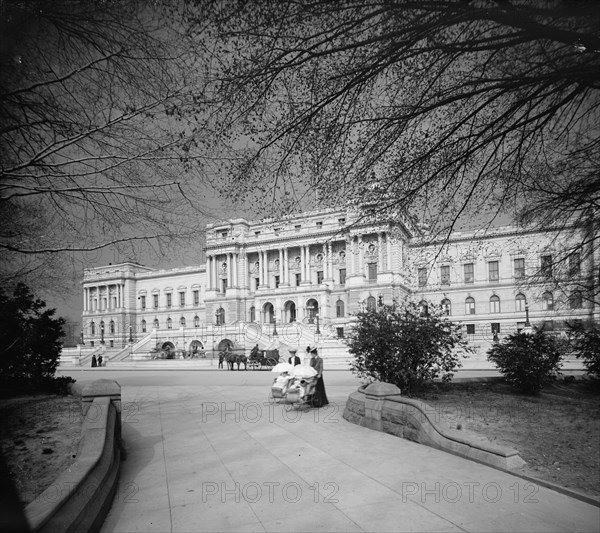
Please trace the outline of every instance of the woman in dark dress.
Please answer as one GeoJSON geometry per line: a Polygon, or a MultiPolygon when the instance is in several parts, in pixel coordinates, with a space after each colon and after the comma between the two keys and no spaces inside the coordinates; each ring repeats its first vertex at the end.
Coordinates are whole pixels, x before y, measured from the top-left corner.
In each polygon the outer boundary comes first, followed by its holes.
{"type": "Polygon", "coordinates": [[[310,352],[311,356],[310,362],[310,366],[316,370],[317,374],[317,381],[314,394],[310,397],[309,403],[314,407],[323,407],[329,403],[327,398],[322,374],[323,372],[323,360],[318,355],[316,348],[312,348],[310,352]]]}

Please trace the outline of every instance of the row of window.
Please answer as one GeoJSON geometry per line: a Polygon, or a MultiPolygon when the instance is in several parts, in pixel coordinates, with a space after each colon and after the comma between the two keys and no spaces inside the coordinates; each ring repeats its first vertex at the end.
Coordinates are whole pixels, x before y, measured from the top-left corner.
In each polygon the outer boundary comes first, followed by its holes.
{"type": "MultiPolygon", "coordinates": [[[[229,230],[218,230],[217,232],[218,236],[222,239],[227,239],[229,235],[229,230]]],[[[342,217],[337,219],[340,226],[345,225],[346,221],[346,217],[342,217]]],[[[323,229],[323,221],[316,221],[315,225],[317,229],[323,229]]],[[[274,230],[275,235],[279,235],[282,231],[282,227],[276,227],[272,229],[274,230]]],[[[299,232],[303,226],[300,224],[295,224],[294,227],[295,232],[299,232]]],[[[254,235],[257,239],[261,235],[261,231],[259,230],[254,231],[254,235]]]]}
{"type": "MultiPolygon", "coordinates": [[[[200,290],[192,290],[193,306],[199,306],[200,302],[200,290]]],[[[165,299],[166,307],[169,308],[173,307],[173,293],[165,293],[165,299]]],[[[185,307],[186,303],[186,291],[181,291],[178,293],[179,297],[179,307],[185,307]]],[[[147,307],[147,296],[142,294],[139,298],[140,302],[140,308],[144,311],[147,307]]],[[[159,309],[159,294],[151,294],[153,307],[155,309],[159,309]]]]}
{"type": "MultiPolygon", "coordinates": [[[[546,278],[551,278],[553,275],[553,255],[543,255],[540,259],[540,275],[546,278]]],[[[574,253],[569,256],[568,270],[569,276],[574,277],[579,276],[581,270],[579,253],[574,253]]],[[[514,279],[522,279],[526,276],[525,258],[515,258],[513,261],[513,273],[514,279]]],[[[488,276],[487,281],[494,283],[500,281],[499,272],[499,261],[488,261],[488,276]]],[[[474,271],[474,263],[465,263],[463,266],[463,282],[466,284],[473,284],[475,280],[474,271]]],[[[440,268],[440,280],[442,285],[450,285],[450,265],[442,265],[440,268]]],[[[422,287],[427,285],[428,269],[423,267],[418,269],[418,285],[422,287]]]]}
{"type": "MultiPolygon", "coordinates": [[[[583,297],[581,291],[575,291],[569,296],[568,304],[570,309],[581,309],[583,305],[583,297]]],[[[552,293],[548,291],[542,294],[542,304],[543,310],[549,311],[554,310],[554,298],[552,293]]],[[[501,313],[501,299],[496,295],[492,295],[489,300],[489,313],[501,313]]],[[[520,293],[515,296],[515,312],[525,312],[527,303],[525,295],[520,293]]],[[[476,315],[476,305],[474,297],[467,297],[465,300],[465,315],[476,315]]],[[[446,298],[441,303],[444,310],[447,315],[451,315],[451,304],[450,300],[446,298]]]]}

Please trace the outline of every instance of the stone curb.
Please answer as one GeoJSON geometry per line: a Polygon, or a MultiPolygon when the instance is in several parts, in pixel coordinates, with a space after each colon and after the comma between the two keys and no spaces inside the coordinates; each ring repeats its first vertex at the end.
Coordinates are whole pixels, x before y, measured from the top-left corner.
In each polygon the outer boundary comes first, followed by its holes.
{"type": "MultiPolygon", "coordinates": [[[[101,389],[111,394],[95,394],[94,383],[83,386],[72,385],[71,394],[82,397],[82,409],[85,417],[76,462],[69,467],[68,471],[64,472],[41,494],[25,508],[25,515],[33,532],[73,532],[77,531],[98,532],[112,503],[117,487],[121,456],[120,423],[120,393],[118,405],[114,400],[114,391],[121,388],[114,380],[112,388],[101,382],[101,389]],[[90,402],[86,400],[86,392],[92,392],[93,398],[90,402]]],[[[99,380],[105,382],[111,380],[99,380]]]]}

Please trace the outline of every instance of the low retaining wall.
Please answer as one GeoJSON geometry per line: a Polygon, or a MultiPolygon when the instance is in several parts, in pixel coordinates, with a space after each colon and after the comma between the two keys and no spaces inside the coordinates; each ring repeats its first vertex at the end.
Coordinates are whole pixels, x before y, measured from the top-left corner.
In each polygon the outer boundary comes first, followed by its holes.
{"type": "Polygon", "coordinates": [[[26,507],[25,514],[33,532],[95,532],[99,530],[110,508],[117,487],[122,448],[121,435],[121,397],[119,384],[111,380],[98,380],[82,387],[74,385],[72,392],[77,395],[81,394],[81,403],[84,419],[81,438],[76,461],[67,471],[62,473],[51,486],[26,507]]]}
{"type": "Polygon", "coordinates": [[[514,449],[495,445],[485,439],[467,435],[458,431],[450,431],[439,426],[428,414],[433,412],[432,408],[423,402],[402,397],[397,386],[386,383],[377,382],[360,388],[348,398],[343,416],[347,421],[372,429],[388,433],[460,456],[499,468],[510,470],[523,466],[525,462],[514,449]]]}

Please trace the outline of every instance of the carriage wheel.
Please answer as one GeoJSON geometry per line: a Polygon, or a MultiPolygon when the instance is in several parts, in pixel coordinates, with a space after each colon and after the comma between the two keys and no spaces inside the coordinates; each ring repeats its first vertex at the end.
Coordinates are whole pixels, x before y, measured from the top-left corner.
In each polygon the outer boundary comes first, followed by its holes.
{"type": "Polygon", "coordinates": [[[268,358],[265,363],[266,363],[265,366],[267,366],[271,368],[275,366],[277,363],[277,361],[276,360],[272,358],[268,358]]]}

